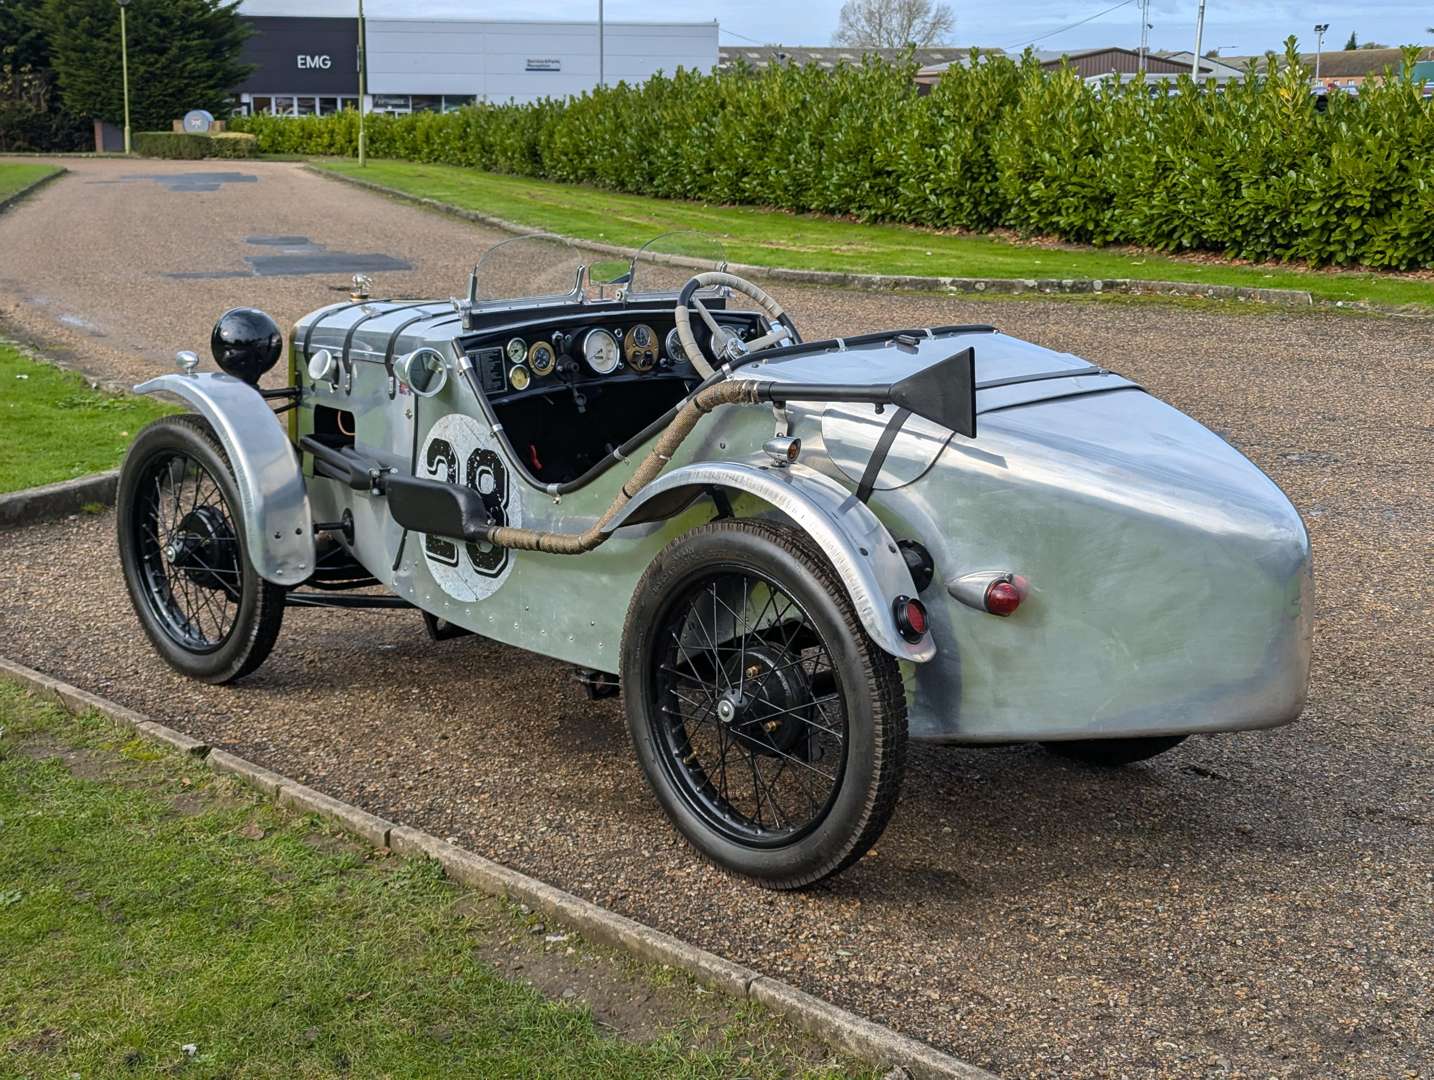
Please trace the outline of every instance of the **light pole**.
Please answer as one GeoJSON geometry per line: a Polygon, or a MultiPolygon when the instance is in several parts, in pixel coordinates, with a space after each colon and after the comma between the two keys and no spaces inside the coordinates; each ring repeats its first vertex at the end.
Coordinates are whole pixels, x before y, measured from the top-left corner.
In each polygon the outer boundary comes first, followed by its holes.
{"type": "Polygon", "coordinates": [[[359,81],[358,96],[359,118],[358,144],[357,149],[359,167],[366,167],[366,127],[365,123],[366,105],[366,47],[364,9],[363,0],[358,0],[358,39],[359,81]]]}
{"type": "Polygon", "coordinates": [[[127,31],[125,10],[131,0],[117,0],[120,11],[120,22],[122,57],[122,77],[124,121],[124,154],[131,154],[131,130],[127,54],[127,31]]]}
{"type": "Polygon", "coordinates": [[[1141,0],[1141,29],[1139,49],[1139,70],[1143,75],[1146,70],[1146,61],[1148,50],[1150,25],[1149,20],[1149,8],[1150,0],[1141,0]]]}
{"type": "Polygon", "coordinates": [[[1197,13],[1196,31],[1192,64],[1192,80],[1198,84],[1200,79],[1201,44],[1202,40],[1206,5],[1205,0],[1200,0],[1197,13]]]}
{"type": "Polygon", "coordinates": [[[603,0],[598,0],[598,87],[605,86],[605,58],[604,35],[604,5],[603,0]]]}
{"type": "Polygon", "coordinates": [[[1317,42],[1316,63],[1314,77],[1316,83],[1318,83],[1320,76],[1323,37],[1329,28],[1329,24],[1315,24],[1314,29],[1317,36],[1317,42]]]}

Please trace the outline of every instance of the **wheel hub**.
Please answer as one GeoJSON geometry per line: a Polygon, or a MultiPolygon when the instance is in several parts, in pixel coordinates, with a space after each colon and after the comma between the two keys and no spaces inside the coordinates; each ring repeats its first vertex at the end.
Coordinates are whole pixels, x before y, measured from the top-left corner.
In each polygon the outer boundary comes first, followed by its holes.
{"type": "Polygon", "coordinates": [[[812,692],[809,680],[801,667],[799,654],[785,648],[763,644],[748,646],[723,664],[729,687],[717,701],[716,712],[719,721],[749,748],[769,756],[791,755],[811,731],[807,721],[811,710],[812,692]]]}
{"type": "Polygon", "coordinates": [[[196,586],[207,589],[234,592],[238,586],[237,538],[225,513],[219,507],[203,506],[190,511],[182,520],[171,542],[164,547],[163,554],[171,566],[183,573],[196,586]]]}

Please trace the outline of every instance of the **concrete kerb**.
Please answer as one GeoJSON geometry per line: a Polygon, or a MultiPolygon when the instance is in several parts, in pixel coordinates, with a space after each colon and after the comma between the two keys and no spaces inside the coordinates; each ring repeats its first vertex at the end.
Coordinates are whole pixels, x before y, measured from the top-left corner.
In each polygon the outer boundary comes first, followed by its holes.
{"type": "Polygon", "coordinates": [[[918,1080],[996,1080],[994,1075],[783,983],[411,827],[394,824],[263,767],[148,719],[139,713],[0,656],[0,675],[74,713],[94,711],[141,737],[157,741],[204,760],[214,770],[243,780],[281,805],[312,813],[370,843],[406,857],[426,856],[437,860],[451,879],[481,892],[522,902],[597,943],[625,951],[645,961],[682,970],[704,985],[737,998],[753,1000],[848,1054],[883,1068],[898,1066],[918,1080]]]}
{"type": "Polygon", "coordinates": [[[25,198],[64,175],[69,171],[61,165],[56,171],[40,178],[0,200],[0,214],[25,198]]]}
{"type": "Polygon", "coordinates": [[[113,505],[117,492],[118,469],[62,482],[0,495],[0,528],[25,525],[74,513],[89,504],[113,505]]]}
{"type": "MultiPolygon", "coordinates": [[[[1315,303],[1312,294],[1305,290],[1124,278],[1083,279],[938,277],[917,275],[884,275],[798,269],[734,263],[727,267],[732,273],[778,281],[870,291],[904,291],[967,294],[1019,295],[1028,293],[1072,295],[1114,293],[1241,300],[1288,306],[1310,307],[1315,303]]],[[[371,181],[306,164],[302,167],[312,174],[359,187],[402,201],[467,221],[518,234],[535,232],[531,227],[371,181]]],[[[564,237],[579,248],[611,256],[631,258],[638,249],[564,237]]],[[[653,260],[680,267],[702,270],[712,267],[700,260],[666,254],[653,260]]]]}

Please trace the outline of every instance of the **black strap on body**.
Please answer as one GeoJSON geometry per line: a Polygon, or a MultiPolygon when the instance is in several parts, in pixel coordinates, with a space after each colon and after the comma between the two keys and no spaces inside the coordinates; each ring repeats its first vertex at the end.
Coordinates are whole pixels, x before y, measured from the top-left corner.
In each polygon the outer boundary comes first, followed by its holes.
{"type": "Polygon", "coordinates": [[[981,390],[1032,382],[1044,381],[1090,375],[1112,374],[1109,370],[1093,365],[1078,368],[1028,374],[988,380],[976,383],[976,389],[981,390]]]}
{"type": "MultiPolygon", "coordinates": [[[[394,398],[395,378],[393,363],[394,354],[398,341],[402,334],[415,324],[447,314],[445,311],[426,313],[411,318],[399,324],[391,333],[383,356],[383,363],[389,380],[390,394],[390,399],[394,398]]],[[[422,304],[411,305],[415,307],[428,306],[442,301],[427,301],[422,304]]]]}
{"type": "Polygon", "coordinates": [[[364,300],[336,307],[318,316],[311,322],[306,330],[303,343],[303,354],[305,362],[309,359],[314,331],[323,320],[347,310],[363,306],[372,301],[364,300]]]}
{"type": "Polygon", "coordinates": [[[868,501],[891,447],[905,422],[911,414],[909,409],[899,408],[894,413],[875,446],[855,492],[856,498],[864,504],[868,501]]]}

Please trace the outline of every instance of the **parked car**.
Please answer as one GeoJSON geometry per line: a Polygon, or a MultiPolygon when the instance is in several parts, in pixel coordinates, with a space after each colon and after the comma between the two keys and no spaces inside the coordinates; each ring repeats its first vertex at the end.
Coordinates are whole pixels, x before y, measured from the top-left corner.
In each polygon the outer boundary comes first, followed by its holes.
{"type": "Polygon", "coordinates": [[[692,240],[668,238],[603,276],[554,238],[519,238],[491,249],[459,301],[350,299],[305,315],[289,335],[286,385],[262,390],[259,379],[284,355],[281,329],[264,313],[238,308],[218,319],[210,345],[220,372],[200,373],[194,352],[137,391],[177,395],[193,412],[156,421],[137,435],[123,465],[118,498],[119,549],[134,609],[157,651],[194,679],[227,683],[255,670],[274,647],[287,606],[417,608],[433,638],[475,633],[575,664],[594,693],[621,689],[636,756],[663,809],[700,854],[769,888],[801,888],[849,867],[876,842],[896,806],[908,739],[966,745],[1035,741],[1089,763],[1126,764],[1167,750],[1191,733],[1274,727],[1295,719],[1305,702],[1312,610],[1310,550],[1301,518],[1277,486],[1227,442],[1118,373],[974,324],[900,329],[808,342],[772,296],[721,267],[695,272],[692,240]]]}

